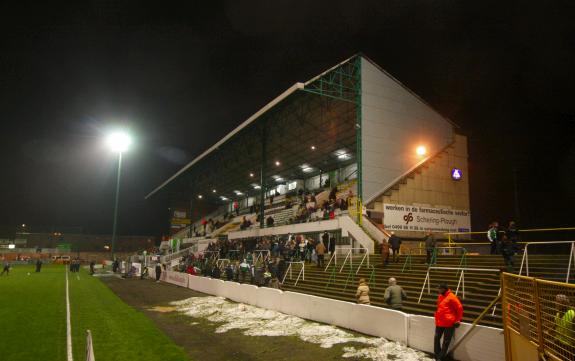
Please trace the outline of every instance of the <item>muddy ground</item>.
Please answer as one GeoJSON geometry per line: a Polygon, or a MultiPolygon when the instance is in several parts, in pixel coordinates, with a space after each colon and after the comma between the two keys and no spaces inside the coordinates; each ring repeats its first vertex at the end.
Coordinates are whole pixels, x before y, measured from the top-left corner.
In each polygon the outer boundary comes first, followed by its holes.
{"type": "Polygon", "coordinates": [[[106,277],[101,280],[110,287],[123,301],[146,314],[166,334],[173,339],[175,343],[184,348],[194,361],[210,361],[231,360],[250,361],[291,360],[295,361],[322,360],[360,360],[352,358],[342,358],[343,348],[354,344],[336,345],[331,348],[322,348],[318,345],[302,341],[295,336],[289,337],[249,336],[243,335],[241,330],[234,330],[218,334],[214,333],[217,325],[201,318],[193,318],[173,312],[162,312],[152,311],[151,308],[159,306],[169,306],[170,302],[193,297],[203,297],[207,295],[192,290],[164,283],[156,283],[150,280],[128,279],[123,279],[112,277],[106,277]]]}

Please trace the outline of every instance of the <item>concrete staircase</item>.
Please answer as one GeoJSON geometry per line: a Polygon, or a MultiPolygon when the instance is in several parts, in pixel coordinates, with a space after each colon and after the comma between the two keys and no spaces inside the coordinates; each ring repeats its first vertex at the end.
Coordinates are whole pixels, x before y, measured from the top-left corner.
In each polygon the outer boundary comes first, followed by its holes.
{"type": "MultiPolygon", "coordinates": [[[[411,270],[402,271],[405,259],[405,255],[401,257],[399,263],[390,263],[386,268],[382,267],[381,257],[377,255],[371,255],[369,264],[373,266],[375,278],[370,284],[370,297],[373,306],[387,307],[383,300],[383,296],[389,277],[395,277],[408,294],[408,299],[404,303],[403,312],[432,316],[435,310],[437,297],[436,286],[441,281],[445,281],[455,291],[459,278],[458,270],[432,270],[430,274],[431,278],[431,294],[427,294],[427,288],[424,292],[421,303],[417,303],[426,276],[427,268],[425,261],[425,256],[412,256],[412,263],[411,270]]],[[[362,257],[358,255],[354,259],[353,275],[349,278],[349,269],[347,265],[341,273],[336,272],[334,280],[326,287],[328,280],[332,274],[333,267],[326,271],[313,265],[307,265],[305,271],[305,281],[300,280],[297,286],[293,286],[293,280],[286,279],[283,288],[287,290],[347,301],[355,302],[355,293],[359,277],[369,280],[372,270],[365,267],[361,268],[357,275],[355,273],[362,257]]],[[[499,277],[496,271],[503,266],[502,256],[467,256],[467,268],[489,268],[494,269],[493,273],[465,271],[465,299],[462,299],[462,292],[461,287],[458,294],[464,305],[464,320],[471,323],[497,295],[499,291],[499,277]]],[[[568,256],[558,255],[532,255],[530,259],[530,275],[556,280],[565,280],[568,261],[568,256]]],[[[481,323],[488,326],[501,327],[501,306],[498,305],[495,315],[491,317],[491,310],[481,323]]],[[[461,256],[439,256],[437,266],[450,267],[459,267],[461,256]]],[[[516,270],[518,272],[521,258],[516,256],[516,270]]],[[[339,271],[340,263],[335,271],[339,271]]]]}

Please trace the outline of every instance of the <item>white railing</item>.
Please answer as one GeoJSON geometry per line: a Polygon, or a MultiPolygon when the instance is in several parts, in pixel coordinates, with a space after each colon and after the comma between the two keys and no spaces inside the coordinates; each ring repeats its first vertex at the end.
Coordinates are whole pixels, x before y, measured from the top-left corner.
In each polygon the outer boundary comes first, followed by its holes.
{"type": "Polygon", "coordinates": [[[171,253],[167,255],[163,256],[160,257],[160,259],[161,263],[165,263],[177,258],[184,257],[182,256],[187,256],[191,251],[191,247],[187,247],[189,248],[186,248],[177,252],[171,253]]]}
{"type": "Polygon", "coordinates": [[[262,262],[264,262],[270,258],[270,251],[268,250],[254,250],[253,252],[258,255],[254,258],[253,264],[255,265],[261,258],[262,262]]]}
{"type": "Polygon", "coordinates": [[[284,276],[282,280],[282,284],[284,283],[289,271],[290,279],[290,280],[294,278],[292,273],[293,269],[292,265],[295,264],[300,264],[301,268],[299,272],[295,283],[294,286],[296,286],[299,281],[300,277],[302,277],[302,280],[305,280],[305,262],[301,261],[297,262],[287,262],[289,265],[284,274],[284,276]]]}
{"type": "Polygon", "coordinates": [[[222,259],[218,259],[216,262],[217,267],[221,269],[225,268],[230,262],[230,260],[225,258],[220,258],[222,259]]]}
{"type": "Polygon", "coordinates": [[[575,249],[575,241],[550,241],[546,242],[529,242],[525,244],[525,246],[521,264],[519,275],[522,275],[523,267],[525,263],[526,269],[526,275],[529,276],[529,263],[528,248],[530,245],[547,244],[569,244],[571,245],[569,253],[569,262],[567,270],[566,281],[564,282],[569,283],[570,274],[571,266],[574,261],[575,249]]]}
{"type": "Polygon", "coordinates": [[[366,249],[362,247],[358,248],[343,248],[339,250],[343,250],[347,251],[344,261],[339,271],[340,274],[349,260],[350,266],[350,268],[353,268],[353,257],[354,251],[360,251],[355,253],[361,253],[359,252],[364,251],[365,253],[359,266],[356,272],[356,274],[358,273],[360,268],[367,257],[367,264],[369,267],[369,251],[366,249]]]}
{"type": "Polygon", "coordinates": [[[434,269],[437,270],[453,270],[461,272],[459,278],[458,284],[455,293],[457,296],[460,286],[462,286],[462,298],[465,299],[465,271],[478,272],[492,272],[496,273],[499,272],[499,269],[487,268],[474,268],[452,267],[448,267],[432,266],[427,269],[426,277],[419,296],[418,303],[420,303],[426,286],[427,285],[428,294],[432,293],[431,292],[431,286],[430,271],[434,269]]]}

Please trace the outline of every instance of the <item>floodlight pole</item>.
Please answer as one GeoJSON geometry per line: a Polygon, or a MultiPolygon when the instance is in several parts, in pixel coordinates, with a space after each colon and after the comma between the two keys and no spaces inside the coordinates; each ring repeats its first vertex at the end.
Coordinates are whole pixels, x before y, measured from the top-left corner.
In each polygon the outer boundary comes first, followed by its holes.
{"type": "Polygon", "coordinates": [[[264,220],[265,212],[265,194],[266,188],[264,172],[264,168],[267,160],[266,151],[266,131],[265,120],[262,129],[262,139],[261,137],[262,145],[262,157],[260,167],[260,187],[261,185],[260,192],[260,229],[263,229],[265,225],[265,218],[264,220]]]}
{"type": "Polygon", "coordinates": [[[116,187],[115,201],[114,212],[113,226],[112,235],[112,241],[111,250],[112,260],[114,260],[115,246],[117,228],[118,208],[119,200],[120,184],[121,174],[122,156],[122,152],[118,152],[118,167],[116,187]]]}

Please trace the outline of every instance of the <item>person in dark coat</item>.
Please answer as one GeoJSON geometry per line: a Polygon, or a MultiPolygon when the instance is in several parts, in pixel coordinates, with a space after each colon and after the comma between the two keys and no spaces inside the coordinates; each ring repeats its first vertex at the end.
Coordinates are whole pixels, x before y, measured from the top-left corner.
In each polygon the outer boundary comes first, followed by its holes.
{"type": "MultiPolygon", "coordinates": [[[[433,254],[435,250],[436,246],[436,242],[435,238],[432,233],[428,231],[425,236],[424,239],[427,257],[426,258],[426,264],[431,264],[433,254]]],[[[432,263],[436,263],[436,259],[432,260],[435,261],[432,263]]]]}
{"type": "Polygon", "coordinates": [[[329,250],[330,255],[333,255],[335,252],[336,246],[336,242],[335,237],[330,237],[329,250]]]}
{"type": "Polygon", "coordinates": [[[388,241],[392,250],[392,261],[397,263],[399,260],[399,252],[402,240],[393,232],[391,232],[391,235],[388,241]]]}
{"type": "Polygon", "coordinates": [[[389,262],[390,246],[388,242],[389,241],[383,240],[382,244],[381,245],[381,255],[383,266],[384,267],[386,267],[387,266],[389,262]]]}
{"type": "Polygon", "coordinates": [[[162,274],[162,268],[160,263],[157,263],[155,267],[155,272],[156,282],[160,282],[161,272],[162,274]]]}
{"type": "Polygon", "coordinates": [[[90,275],[94,275],[95,271],[95,262],[92,260],[89,265],[90,269],[90,275]]]}
{"type": "Polygon", "coordinates": [[[38,258],[36,262],[36,268],[35,272],[41,272],[42,263],[41,259],[38,258]]]}

